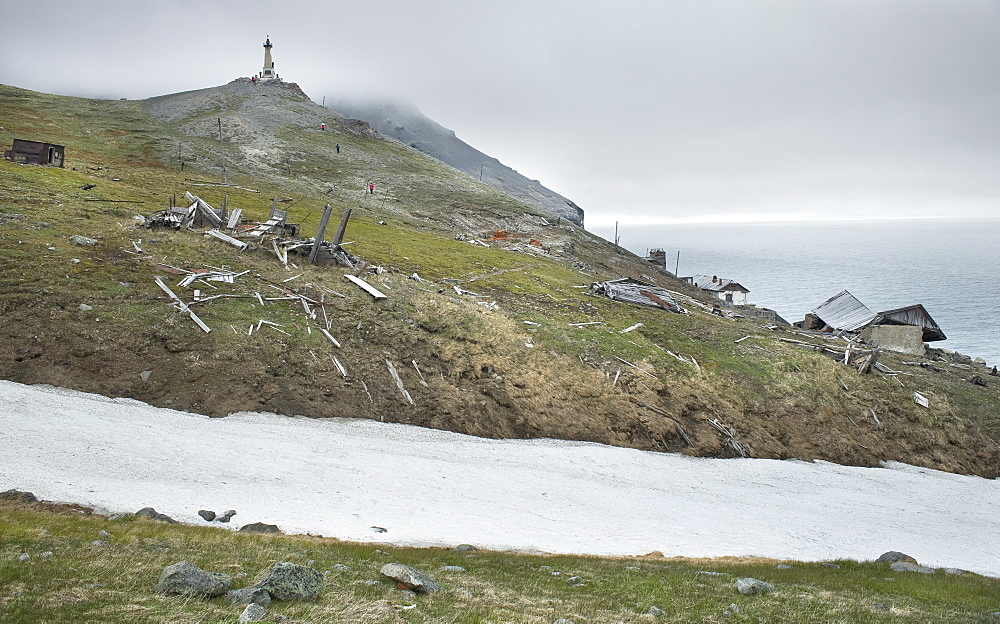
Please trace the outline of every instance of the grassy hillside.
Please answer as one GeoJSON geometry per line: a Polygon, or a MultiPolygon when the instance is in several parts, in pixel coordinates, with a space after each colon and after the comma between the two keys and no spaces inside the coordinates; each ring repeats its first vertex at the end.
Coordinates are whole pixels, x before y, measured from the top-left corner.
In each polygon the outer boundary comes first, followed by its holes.
{"type": "Polygon", "coordinates": [[[833,568],[817,563],[797,563],[750,559],[685,560],[664,558],[654,553],[637,559],[531,555],[500,552],[421,549],[344,542],[313,536],[259,536],[212,528],[165,524],[132,517],[109,520],[84,508],[0,501],[0,620],[13,624],[24,622],[234,622],[244,607],[221,597],[213,600],[160,595],[154,590],[163,567],[185,560],[206,570],[232,575],[235,589],[257,583],[277,561],[291,561],[325,573],[323,593],[316,602],[271,602],[267,621],[343,623],[492,622],[549,623],[561,618],[580,623],[700,622],[853,623],[968,623],[989,621],[999,607],[1000,581],[972,574],[894,572],[885,564],[839,560],[833,568]],[[437,594],[409,596],[379,575],[381,566],[392,561],[421,569],[445,587],[437,594]],[[752,577],[775,585],[774,593],[744,597],[735,589],[735,578],[752,577]],[[465,571],[441,571],[441,566],[460,566],[465,571]],[[661,616],[648,615],[652,606],[662,611],[661,616]]]}
{"type": "Polygon", "coordinates": [[[0,163],[0,377],[27,383],[48,383],[218,416],[239,410],[381,419],[493,437],[555,437],[698,455],[733,456],[737,448],[709,420],[730,428],[737,443],[755,457],[815,459],[870,466],[891,459],[955,472],[1000,476],[1000,381],[978,368],[939,361],[937,371],[903,364],[888,352],[880,360],[903,375],[862,375],[822,355],[781,340],[788,332],[768,330],[757,320],[720,318],[684,298],[688,316],[620,303],[589,295],[588,283],[623,276],[642,278],[696,300],[702,296],[653,266],[576,227],[544,223],[536,211],[441,163],[310,102],[295,87],[238,83],[138,102],[83,100],[0,86],[0,145],[19,137],[67,145],[65,170],[0,163]],[[267,244],[240,251],[197,231],[146,230],[135,218],[164,208],[187,191],[261,221],[267,217],[274,197],[307,237],[315,234],[323,204],[334,206],[334,225],[345,207],[354,209],[345,247],[381,272],[359,272],[389,297],[378,302],[346,280],[344,267],[282,266],[267,244]],[[179,286],[157,263],[189,269],[218,266],[248,272],[231,284],[179,286]],[[206,334],[172,307],[153,279],[160,274],[189,303],[196,287],[205,295],[232,295],[192,306],[212,331],[206,334]],[[326,323],[309,317],[297,301],[261,301],[256,297],[280,297],[282,288],[323,299],[339,349],[316,330],[326,323]],[[399,391],[386,362],[392,362],[413,404],[399,391]],[[478,245],[500,228],[513,239],[478,245]],[[98,239],[95,246],[75,246],[71,234],[98,239]],[[914,390],[930,398],[929,409],[913,402],[914,390]],[[234,187],[200,186],[225,177],[234,187]],[[986,388],[968,383],[973,374],[989,381],[986,388]],[[218,154],[221,119],[225,160],[218,154]],[[534,238],[548,253],[526,243],[534,238]]]}

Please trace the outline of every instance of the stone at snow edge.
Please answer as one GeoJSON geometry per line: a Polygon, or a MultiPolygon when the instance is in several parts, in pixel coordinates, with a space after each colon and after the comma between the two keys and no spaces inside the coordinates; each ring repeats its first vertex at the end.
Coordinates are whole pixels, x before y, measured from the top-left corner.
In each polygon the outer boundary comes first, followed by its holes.
{"type": "Polygon", "coordinates": [[[901,561],[917,564],[917,560],[910,556],[898,551],[887,551],[881,555],[875,561],[879,563],[893,563],[901,561]]]}
{"type": "Polygon", "coordinates": [[[379,571],[383,576],[402,584],[408,588],[419,593],[433,593],[441,590],[442,586],[423,573],[411,567],[400,564],[392,563],[387,563],[379,571]]]}
{"type": "Polygon", "coordinates": [[[281,534],[282,532],[276,525],[257,522],[255,523],[245,525],[239,529],[239,532],[262,534],[281,534]]]}
{"type": "Polygon", "coordinates": [[[232,587],[232,579],[229,575],[205,571],[184,560],[164,568],[156,587],[158,593],[170,595],[191,595],[212,598],[226,593],[232,587]]]}
{"type": "Polygon", "coordinates": [[[301,565],[289,562],[277,562],[264,580],[253,587],[266,590],[272,598],[283,601],[302,600],[316,600],[322,591],[323,583],[323,577],[320,572],[301,565]]]}

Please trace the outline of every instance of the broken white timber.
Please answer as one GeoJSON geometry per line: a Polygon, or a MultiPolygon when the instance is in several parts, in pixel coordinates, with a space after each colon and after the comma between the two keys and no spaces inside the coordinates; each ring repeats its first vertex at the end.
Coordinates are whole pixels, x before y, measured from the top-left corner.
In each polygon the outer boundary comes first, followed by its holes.
{"type": "Polygon", "coordinates": [[[422,374],[415,359],[411,361],[420,379],[420,383],[425,387],[429,387],[422,374]]]}
{"type": "Polygon", "coordinates": [[[652,378],[656,379],[655,375],[654,375],[631,363],[619,357],[615,356],[615,360],[616,359],[630,367],[652,378]]]}
{"type": "Polygon", "coordinates": [[[261,306],[263,306],[266,304],[265,303],[259,292],[255,292],[255,295],[258,300],[259,301],[261,306]]]}
{"type": "Polygon", "coordinates": [[[198,210],[216,227],[221,226],[222,222],[221,218],[216,213],[212,207],[198,197],[187,191],[185,194],[188,200],[194,203],[198,210]]]}
{"type": "Polygon", "coordinates": [[[578,327],[590,325],[602,324],[604,322],[598,321],[593,321],[595,322],[591,322],[571,323],[567,325],[573,327],[578,327]]]}
{"type": "Polygon", "coordinates": [[[197,325],[207,333],[211,331],[210,329],[178,296],[169,289],[159,276],[155,276],[154,279],[160,288],[177,303],[179,304],[182,311],[187,313],[197,325]]]}
{"type": "Polygon", "coordinates": [[[869,410],[873,418],[877,425],[881,427],[882,425],[875,412],[873,409],[869,408],[869,410]]]}
{"type": "Polygon", "coordinates": [[[234,230],[236,225],[239,221],[242,212],[242,208],[237,208],[232,211],[229,217],[227,225],[227,229],[231,231],[234,230]]]}
{"type": "Polygon", "coordinates": [[[217,229],[211,229],[206,232],[206,234],[240,249],[242,251],[248,247],[248,243],[236,239],[224,233],[217,229]]]}
{"type": "Polygon", "coordinates": [[[281,281],[283,282],[281,283],[286,283],[296,279],[302,276],[302,274],[301,273],[281,281]]]}
{"type": "Polygon", "coordinates": [[[536,322],[527,320],[524,320],[523,323],[528,325],[537,326],[541,326],[541,323],[536,322]]]}
{"type": "Polygon", "coordinates": [[[351,281],[370,294],[376,299],[384,299],[388,296],[386,295],[375,288],[365,281],[351,274],[345,274],[345,278],[351,281]]]}
{"type": "Polygon", "coordinates": [[[386,359],[386,363],[390,373],[394,380],[398,388],[404,397],[411,405],[415,404],[411,396],[406,390],[396,369],[390,360],[386,359]]]}
{"type": "Polygon", "coordinates": [[[348,374],[344,365],[340,362],[338,358],[331,356],[334,363],[342,375],[346,378],[348,374]]]}
{"type": "Polygon", "coordinates": [[[734,343],[739,343],[751,337],[751,335],[747,335],[743,337],[734,341],[734,343]]]}
{"type": "Polygon", "coordinates": [[[643,326],[644,324],[640,322],[631,326],[620,331],[619,333],[628,333],[643,326]]]}
{"type": "Polygon", "coordinates": [[[332,336],[332,334],[324,328],[320,328],[320,332],[326,336],[337,348],[341,348],[341,344],[332,336]]]}
{"type": "Polygon", "coordinates": [[[913,394],[914,401],[919,405],[926,408],[929,408],[929,399],[925,396],[915,391],[913,394]]]}

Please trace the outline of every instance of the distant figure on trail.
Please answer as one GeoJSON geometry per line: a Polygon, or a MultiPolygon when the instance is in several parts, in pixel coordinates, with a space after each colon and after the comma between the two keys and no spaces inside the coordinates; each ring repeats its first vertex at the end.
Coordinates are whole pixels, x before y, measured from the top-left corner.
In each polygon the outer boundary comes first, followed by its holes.
{"type": "Polygon", "coordinates": [[[321,123],[320,127],[321,129],[321,130],[325,131],[326,125],[325,123],[321,123]]]}
{"type": "Polygon", "coordinates": [[[340,154],[340,146],[338,142],[335,146],[336,150],[336,153],[340,154]]]}
{"type": "Polygon", "coordinates": [[[255,75],[253,78],[252,76],[252,82],[255,83],[257,82],[257,79],[255,75]]]}
{"type": "Polygon", "coordinates": [[[369,192],[373,195],[375,186],[373,182],[370,182],[368,185],[369,192]]]}

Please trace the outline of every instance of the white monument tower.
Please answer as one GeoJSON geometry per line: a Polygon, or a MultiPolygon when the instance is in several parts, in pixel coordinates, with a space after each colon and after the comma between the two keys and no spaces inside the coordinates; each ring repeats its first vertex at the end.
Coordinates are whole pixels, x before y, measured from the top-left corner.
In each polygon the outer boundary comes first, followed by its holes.
{"type": "Polygon", "coordinates": [[[261,81],[280,80],[280,78],[274,70],[274,63],[272,60],[271,51],[272,45],[268,37],[263,45],[264,49],[264,63],[262,72],[258,76],[258,80],[261,81]]]}

